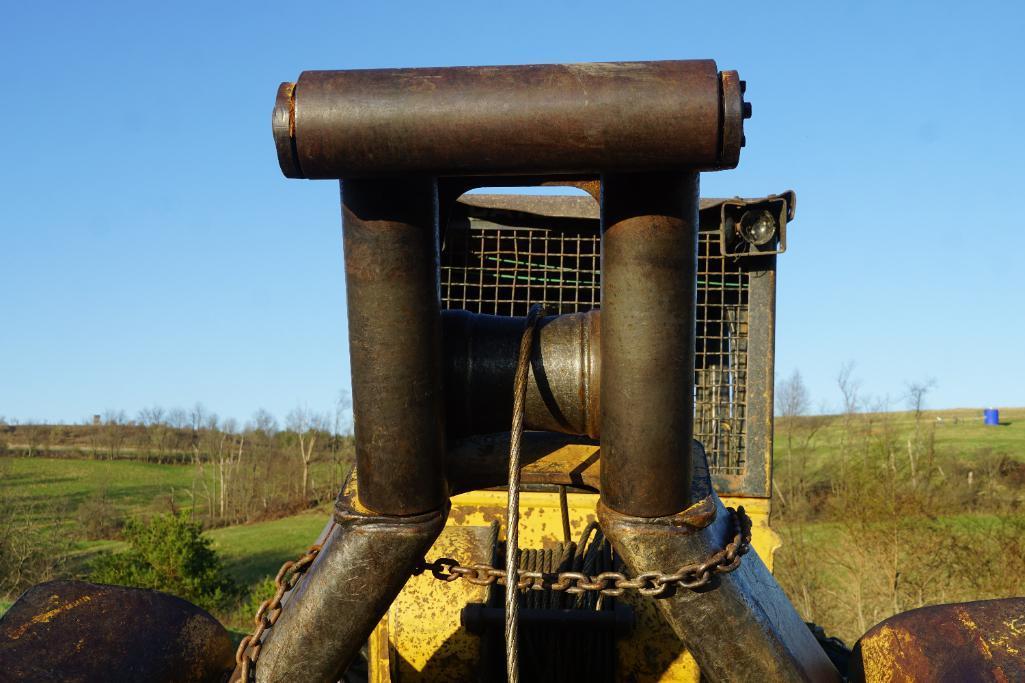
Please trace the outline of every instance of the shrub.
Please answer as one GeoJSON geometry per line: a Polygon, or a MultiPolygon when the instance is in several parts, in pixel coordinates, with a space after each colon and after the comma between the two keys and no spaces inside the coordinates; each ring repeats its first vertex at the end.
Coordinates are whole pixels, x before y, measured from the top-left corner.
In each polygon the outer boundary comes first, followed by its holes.
{"type": "Polygon", "coordinates": [[[164,591],[188,600],[208,610],[226,609],[236,601],[241,593],[239,586],[225,571],[221,561],[211,547],[211,541],[203,535],[200,525],[189,520],[186,512],[175,515],[163,515],[154,517],[147,521],[133,520],[126,522],[123,533],[131,548],[126,552],[102,557],[94,564],[91,578],[95,581],[164,591]]]}
{"type": "MultiPolygon", "coordinates": [[[[0,488],[0,598],[13,597],[34,584],[55,578],[62,572],[67,561],[66,545],[57,527],[33,523],[32,519],[46,512],[16,500],[0,488]]],[[[5,475],[0,467],[0,480],[5,475]]]]}
{"type": "Polygon", "coordinates": [[[121,512],[107,496],[105,492],[101,492],[82,503],[76,510],[76,516],[81,528],[83,537],[87,540],[113,540],[121,538],[123,528],[125,524],[124,516],[121,512]]]}
{"type": "Polygon", "coordinates": [[[274,596],[277,589],[275,582],[274,577],[267,576],[254,585],[250,586],[248,593],[245,600],[241,602],[239,611],[242,622],[248,625],[252,622],[255,615],[264,601],[274,596]]]}

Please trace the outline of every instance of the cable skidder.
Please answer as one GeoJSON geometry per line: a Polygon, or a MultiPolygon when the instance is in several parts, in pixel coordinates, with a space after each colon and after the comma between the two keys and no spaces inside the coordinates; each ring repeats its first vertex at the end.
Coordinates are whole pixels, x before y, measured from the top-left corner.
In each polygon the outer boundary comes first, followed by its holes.
{"type": "MultiPolygon", "coordinates": [[[[504,611],[506,677],[517,680],[522,636],[540,619],[534,607],[524,608],[530,624],[516,618],[526,591],[599,592],[598,607],[632,587],[655,605],[710,679],[830,680],[837,673],[751,546],[751,525],[743,510],[727,510],[714,492],[703,447],[694,442],[696,325],[699,278],[699,173],[736,166],[750,109],[736,72],[720,72],[712,60],[307,72],[280,87],[272,121],[281,170],[290,178],[340,179],[357,463],[335,506],[335,523],[303,577],[280,603],[279,617],[239,651],[240,661],[252,664],[245,649],[259,648],[254,680],[337,681],[412,575],[430,570],[440,591],[461,576],[470,588],[487,591],[513,573],[504,608],[489,596],[476,612],[504,611]],[[460,196],[477,186],[566,185],[584,189],[600,202],[600,311],[529,313],[526,319],[442,311],[441,290],[452,291],[451,269],[442,280],[441,249],[459,239],[460,196]],[[533,511],[525,496],[558,481],[564,508],[567,486],[579,487],[586,466],[598,469],[590,484],[601,493],[593,512],[614,552],[614,569],[593,573],[563,570],[554,557],[541,562],[517,547],[517,530],[533,511]],[[467,478],[509,488],[505,538],[477,558],[423,560],[446,526],[451,494],[472,488],[467,478]],[[537,450],[541,433],[523,429],[551,430],[598,454],[585,464],[537,450]],[[449,453],[474,450],[473,468],[463,467],[449,453]]],[[[571,253],[563,250],[494,289],[496,308],[513,286],[546,292],[571,253]]],[[[739,222],[761,245],[772,242],[767,209],[739,222]]],[[[597,624],[586,612],[564,617],[567,632],[597,624]]],[[[387,661],[371,659],[372,680],[394,680],[387,661]]],[[[464,300],[484,296],[481,281],[461,283],[464,300]]],[[[565,610],[553,610],[542,622],[558,624],[565,610]]]]}

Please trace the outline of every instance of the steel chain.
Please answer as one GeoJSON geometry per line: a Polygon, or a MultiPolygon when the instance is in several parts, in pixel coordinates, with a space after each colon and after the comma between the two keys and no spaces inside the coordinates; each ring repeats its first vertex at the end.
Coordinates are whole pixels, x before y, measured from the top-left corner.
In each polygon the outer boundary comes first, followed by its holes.
{"type": "MultiPolygon", "coordinates": [[[[709,585],[715,575],[729,573],[740,567],[742,557],[751,549],[751,520],[741,505],[735,510],[729,507],[734,532],[732,541],[702,562],[684,565],[672,573],[649,571],[631,578],[620,572],[607,571],[593,576],[571,571],[555,573],[517,570],[517,585],[518,589],[564,591],[571,595],[593,590],[609,597],[618,597],[626,590],[637,590],[640,594],[653,597],[661,596],[673,586],[693,590],[709,585]]],[[[503,587],[506,583],[506,571],[486,564],[463,565],[454,559],[442,557],[431,562],[422,562],[416,569],[417,574],[429,571],[434,578],[446,582],[462,579],[473,585],[486,586],[497,583],[503,587]]]]}
{"type": "MultiPolygon", "coordinates": [[[[519,570],[517,574],[518,589],[563,591],[571,595],[593,590],[609,597],[619,597],[627,590],[637,590],[639,594],[654,597],[661,596],[674,585],[687,589],[697,590],[710,584],[714,575],[732,572],[740,565],[742,556],[750,550],[751,522],[741,505],[735,510],[729,507],[734,533],[733,540],[703,562],[684,565],[673,573],[645,572],[631,578],[620,572],[605,571],[594,576],[572,571],[554,573],[519,570]]],[[[322,545],[313,545],[297,560],[284,562],[275,578],[276,593],[261,604],[254,618],[256,629],[242,640],[236,652],[236,663],[241,675],[239,680],[248,683],[254,679],[255,667],[262,646],[261,638],[276,622],[282,611],[281,601],[285,594],[294,589],[321,550],[322,545]]],[[[422,562],[413,570],[416,575],[428,570],[434,578],[446,582],[462,579],[476,586],[505,585],[506,571],[486,564],[461,565],[457,560],[442,557],[431,562],[422,562]]]]}
{"type": "Polygon", "coordinates": [[[311,546],[299,559],[285,562],[279,570],[275,578],[276,593],[260,605],[254,618],[256,627],[252,633],[244,637],[236,652],[236,664],[240,674],[239,680],[243,683],[248,683],[254,680],[256,662],[259,656],[262,646],[261,640],[266,631],[273,627],[282,612],[281,601],[284,595],[293,589],[311,565],[323,547],[319,544],[311,546]],[[252,649],[247,651],[252,643],[252,649]]]}
{"type": "MultiPolygon", "coordinates": [[[[714,575],[732,572],[740,566],[742,556],[750,550],[751,536],[751,522],[742,505],[735,510],[729,507],[734,534],[730,542],[703,562],[684,565],[672,573],[645,572],[631,578],[620,572],[605,571],[594,576],[572,571],[555,573],[519,570],[517,574],[518,589],[563,591],[571,595],[593,590],[609,597],[619,597],[627,590],[637,590],[639,594],[654,597],[661,596],[674,585],[686,589],[697,590],[710,584],[714,575]]],[[[276,593],[261,604],[254,618],[256,629],[242,640],[236,652],[236,661],[242,683],[254,680],[255,667],[262,645],[261,640],[265,633],[274,626],[282,611],[281,601],[285,594],[294,589],[321,550],[322,545],[313,545],[297,560],[284,562],[275,578],[276,593]]],[[[505,586],[505,570],[484,564],[462,565],[454,559],[442,557],[431,562],[421,562],[414,570],[415,575],[429,571],[434,578],[446,582],[462,579],[473,585],[484,586],[495,584],[505,586]]]]}

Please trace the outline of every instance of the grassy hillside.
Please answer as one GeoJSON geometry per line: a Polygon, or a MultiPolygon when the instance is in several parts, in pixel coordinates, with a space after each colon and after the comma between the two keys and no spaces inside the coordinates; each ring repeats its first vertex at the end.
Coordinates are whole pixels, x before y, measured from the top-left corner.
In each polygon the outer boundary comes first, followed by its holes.
{"type": "MultiPolygon", "coordinates": [[[[241,584],[254,592],[259,591],[269,578],[273,578],[282,564],[287,560],[296,558],[315,542],[330,517],[330,508],[325,508],[271,521],[216,529],[207,532],[230,574],[241,584]]],[[[124,543],[114,541],[79,542],[73,554],[72,570],[74,574],[84,570],[89,560],[100,552],[117,552],[124,549],[124,543]]],[[[246,631],[250,625],[252,603],[259,600],[255,597],[234,613],[219,615],[223,621],[237,633],[246,631]]],[[[10,607],[10,600],[0,599],[0,616],[10,607]]]]}
{"type": "Polygon", "coordinates": [[[222,557],[229,572],[244,585],[253,585],[268,577],[273,577],[284,562],[299,555],[315,542],[323,528],[330,518],[330,509],[326,508],[272,521],[215,529],[207,533],[214,541],[214,547],[222,557]]]}
{"type": "Polygon", "coordinates": [[[214,547],[225,562],[226,569],[240,584],[248,589],[249,597],[236,610],[216,615],[233,633],[236,642],[252,629],[252,620],[259,603],[273,594],[272,580],[285,561],[295,559],[306,551],[317,539],[330,518],[331,508],[326,506],[321,509],[270,521],[211,530],[208,534],[213,540],[214,547]]]}
{"type": "MultiPolygon", "coordinates": [[[[778,574],[803,614],[848,640],[892,611],[891,602],[906,610],[921,602],[996,596],[1013,590],[1025,594],[1021,580],[994,582],[1003,574],[1025,575],[1000,560],[1014,543],[1014,534],[1025,529],[1022,479],[1025,473],[1025,409],[1001,409],[1001,427],[983,426],[980,410],[927,411],[916,420],[912,413],[863,413],[856,416],[809,416],[776,421],[775,524],[785,543],[777,558],[778,574]],[[901,590],[889,590],[881,556],[901,565],[901,590]],[[957,567],[959,561],[970,567],[982,566],[967,583],[957,567]],[[851,604],[852,587],[864,594],[864,603],[851,604]],[[926,575],[914,596],[906,586],[926,575]],[[918,465],[913,477],[909,471],[912,461],[918,465]]],[[[112,540],[86,541],[81,535],[80,511],[101,495],[118,515],[129,516],[169,511],[171,498],[178,509],[188,509],[203,484],[194,466],[136,461],[124,455],[119,460],[0,456],[0,498],[17,503],[31,524],[56,528],[70,555],[69,572],[81,575],[96,553],[118,552],[125,544],[112,540]]],[[[247,629],[251,610],[282,563],[299,555],[316,539],[331,514],[326,504],[312,511],[273,520],[214,529],[207,531],[229,572],[255,595],[234,614],[218,615],[236,631],[247,629]]],[[[320,463],[314,473],[327,484],[338,465],[320,463]]],[[[282,477],[295,476],[293,460],[281,460],[282,477]]]]}
{"type": "MultiPolygon", "coordinates": [[[[936,446],[966,458],[981,452],[1003,453],[1025,462],[1025,408],[1001,409],[999,426],[984,426],[981,409],[963,409],[924,411],[917,421],[912,412],[859,413],[856,418],[860,426],[879,436],[885,431],[891,437],[905,440],[914,435],[915,431],[927,429],[934,435],[936,446]]],[[[777,417],[775,432],[775,464],[778,468],[786,464],[788,447],[792,450],[807,445],[809,465],[815,468],[831,467],[834,463],[842,445],[849,436],[843,415],[823,415],[794,417],[792,433],[785,419],[777,417]]]]}
{"type": "MultiPolygon", "coordinates": [[[[64,574],[86,578],[91,563],[99,554],[122,551],[126,544],[116,540],[91,540],[84,528],[89,516],[97,512],[121,518],[169,512],[172,499],[176,509],[190,509],[194,491],[201,492],[202,481],[192,466],[121,460],[70,459],[37,457],[0,457],[0,500],[20,518],[17,522],[45,533],[38,538],[58,544],[67,560],[62,569],[64,574]],[[102,507],[95,506],[98,498],[104,501],[102,507]]],[[[322,507],[317,510],[269,521],[214,529],[208,532],[230,573],[246,588],[255,588],[274,575],[284,561],[295,557],[314,542],[328,518],[330,509],[322,507]]],[[[247,624],[249,614],[220,615],[231,625],[247,624]]],[[[8,608],[9,600],[0,595],[0,614],[8,608]]],[[[331,466],[323,463],[317,471],[331,466]]]]}
{"type": "Polygon", "coordinates": [[[929,604],[1025,595],[1025,454],[1025,409],[1004,409],[1000,426],[984,426],[980,410],[927,411],[916,419],[913,413],[862,413],[843,416],[812,416],[776,420],[773,526],[783,537],[783,546],[776,556],[776,574],[803,616],[850,643],[877,622],[897,612],[929,604]]]}
{"type": "Polygon", "coordinates": [[[73,511],[89,498],[104,495],[125,514],[136,514],[153,509],[173,497],[177,505],[188,507],[194,474],[190,467],[121,460],[116,461],[10,457],[1,459],[0,493],[17,502],[27,504],[29,511],[41,521],[54,522],[59,520],[58,510],[73,511]]]}

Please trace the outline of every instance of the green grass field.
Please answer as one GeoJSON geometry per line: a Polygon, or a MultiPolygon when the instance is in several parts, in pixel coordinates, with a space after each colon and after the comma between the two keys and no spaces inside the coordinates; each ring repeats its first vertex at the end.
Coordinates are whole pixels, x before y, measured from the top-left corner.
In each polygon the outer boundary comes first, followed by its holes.
{"type": "MultiPolygon", "coordinates": [[[[116,552],[126,547],[122,541],[84,541],[76,537],[77,521],[75,511],[83,502],[102,493],[122,513],[128,516],[167,511],[172,494],[177,507],[187,509],[195,470],[188,465],[166,465],[123,460],[109,461],[103,460],[0,457],[0,494],[26,506],[23,510],[33,524],[60,526],[69,552],[69,571],[75,575],[85,575],[90,562],[100,553],[116,552]]],[[[230,573],[244,586],[253,586],[274,575],[285,560],[294,558],[314,542],[329,517],[329,509],[324,509],[266,522],[216,529],[208,532],[230,573]]],[[[9,602],[0,602],[0,614],[8,608],[9,602]]]]}
{"type": "MultiPolygon", "coordinates": [[[[216,529],[207,532],[230,574],[242,585],[252,589],[268,578],[273,578],[282,564],[287,560],[296,558],[315,542],[330,517],[329,507],[271,521],[216,529]]],[[[125,547],[125,543],[114,541],[79,542],[72,554],[73,566],[81,570],[99,552],[117,552],[125,547]]],[[[248,625],[249,614],[221,615],[235,631],[243,631],[248,625]]],[[[0,616],[10,607],[10,601],[0,599],[0,616]]]]}
{"type": "Polygon", "coordinates": [[[137,514],[151,509],[161,501],[173,495],[177,504],[187,508],[193,479],[193,469],[187,466],[154,464],[127,460],[108,461],[100,460],[11,457],[0,459],[0,488],[5,496],[29,505],[31,514],[41,521],[55,521],[61,517],[60,511],[73,511],[83,502],[94,496],[104,495],[126,514],[137,514]]]}
{"type": "Polygon", "coordinates": [[[316,541],[321,531],[330,518],[330,509],[326,508],[276,520],[212,530],[207,533],[213,539],[214,547],[225,561],[226,568],[237,580],[245,585],[257,584],[266,577],[275,575],[283,562],[297,557],[316,541]]]}
{"type": "MultiPolygon", "coordinates": [[[[1025,409],[1001,409],[1000,414],[1001,425],[996,427],[983,425],[980,411],[959,410],[955,411],[929,411],[924,417],[936,424],[938,439],[942,439],[942,443],[950,448],[966,450],[988,448],[998,452],[1003,451],[1020,459],[1025,459],[1025,409]]],[[[902,421],[909,429],[913,424],[913,417],[910,413],[902,414],[902,421]]]]}
{"type": "MultiPolygon", "coordinates": [[[[178,507],[187,509],[195,474],[192,466],[156,464],[126,460],[104,460],[1,457],[0,462],[0,493],[27,504],[33,523],[65,525],[74,532],[76,507],[101,493],[127,516],[167,510],[171,495],[178,507]]],[[[244,586],[254,587],[273,576],[284,561],[296,557],[316,540],[331,512],[328,507],[271,521],[210,530],[208,534],[230,573],[244,586]]],[[[927,411],[917,424],[935,430],[936,447],[967,461],[988,450],[1025,460],[1025,409],[1005,409],[1001,411],[1002,427],[983,426],[980,410],[927,411]]],[[[824,418],[797,418],[795,432],[798,436],[817,419],[822,421],[813,439],[811,455],[814,469],[833,467],[831,459],[843,432],[841,417],[824,418]]],[[[76,541],[73,533],[67,535],[74,565],[80,572],[97,553],[115,552],[125,546],[115,541],[76,541]]],[[[911,413],[889,413],[870,417],[874,429],[888,429],[900,438],[916,429],[911,413]]],[[[828,546],[837,529],[833,522],[810,524],[807,530],[812,545],[828,546]]],[[[967,527],[987,524],[986,515],[952,515],[945,523],[967,527]]],[[[777,469],[785,462],[785,432],[777,423],[777,469]]],[[[0,602],[0,614],[8,604],[0,602]]]]}
{"type": "MultiPolygon", "coordinates": [[[[987,451],[1025,462],[1025,408],[1000,409],[1000,426],[984,426],[981,410],[965,409],[925,411],[918,421],[917,428],[921,430],[934,429],[936,449],[967,465],[987,451]]],[[[810,470],[821,472],[835,469],[835,456],[844,433],[843,418],[839,416],[809,417],[796,418],[794,429],[795,452],[801,449],[804,439],[815,429],[808,454],[810,470]]],[[[917,429],[914,415],[911,411],[873,414],[862,414],[858,416],[872,425],[872,433],[879,434],[885,429],[901,444],[917,429]]],[[[980,513],[942,515],[941,522],[957,529],[983,529],[1004,519],[995,515],[980,513]]],[[[787,464],[787,428],[776,418],[774,468],[777,474],[782,475],[787,464]]],[[[805,525],[811,541],[827,546],[839,527],[835,522],[816,522],[805,525]]]]}
{"type": "MultiPolygon", "coordinates": [[[[918,422],[917,429],[934,431],[936,448],[966,461],[986,451],[1025,461],[1025,408],[1001,409],[999,426],[983,425],[982,410],[966,409],[924,411],[918,422]]],[[[793,443],[795,450],[799,450],[806,439],[811,436],[808,465],[812,473],[833,467],[845,431],[843,416],[804,416],[795,419],[793,427],[793,443]]],[[[895,438],[903,441],[910,437],[917,427],[913,412],[893,412],[888,413],[864,413],[857,415],[861,425],[870,425],[874,434],[881,434],[885,429],[895,438]]],[[[775,429],[775,451],[774,464],[777,470],[786,465],[788,426],[785,421],[777,417],[775,429]]]]}

